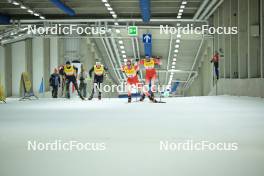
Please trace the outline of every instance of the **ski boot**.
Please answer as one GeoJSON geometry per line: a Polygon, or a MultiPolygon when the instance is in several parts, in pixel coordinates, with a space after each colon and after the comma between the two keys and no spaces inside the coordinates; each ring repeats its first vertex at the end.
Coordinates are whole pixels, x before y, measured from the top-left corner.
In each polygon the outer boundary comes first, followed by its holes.
{"type": "Polygon", "coordinates": [[[70,99],[70,93],[66,93],[66,98],[69,99],[70,99]]]}
{"type": "Polygon", "coordinates": [[[132,97],[130,96],[128,96],[128,103],[131,103],[132,99],[132,97]]]}
{"type": "Polygon", "coordinates": [[[80,97],[82,100],[86,100],[85,99],[81,94],[80,97]]]}
{"type": "Polygon", "coordinates": [[[154,94],[149,96],[149,100],[154,103],[158,103],[158,101],[154,98],[154,94]]]}
{"type": "Polygon", "coordinates": [[[144,101],[145,97],[145,94],[141,94],[143,95],[140,97],[140,100],[141,102],[144,101]]]}
{"type": "Polygon", "coordinates": [[[85,99],[79,91],[77,91],[79,96],[82,100],[86,100],[85,99]]]}
{"type": "Polygon", "coordinates": [[[99,92],[98,96],[98,100],[101,100],[101,92],[99,92]]]}
{"type": "Polygon", "coordinates": [[[94,99],[93,98],[93,96],[91,96],[87,99],[90,100],[94,99]]]}

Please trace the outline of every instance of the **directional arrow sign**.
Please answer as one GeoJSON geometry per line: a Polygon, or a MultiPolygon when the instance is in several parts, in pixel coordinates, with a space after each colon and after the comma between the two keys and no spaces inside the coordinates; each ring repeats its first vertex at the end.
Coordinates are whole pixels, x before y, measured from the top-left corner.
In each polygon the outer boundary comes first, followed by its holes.
{"type": "Polygon", "coordinates": [[[151,44],[152,40],[152,35],[150,34],[143,34],[143,43],[147,44],[151,44]]]}

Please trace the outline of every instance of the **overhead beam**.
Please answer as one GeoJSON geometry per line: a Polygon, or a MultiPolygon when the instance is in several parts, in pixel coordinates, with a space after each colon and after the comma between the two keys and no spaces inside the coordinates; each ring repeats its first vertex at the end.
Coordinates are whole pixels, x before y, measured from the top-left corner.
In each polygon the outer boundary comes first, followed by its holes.
{"type": "Polygon", "coordinates": [[[9,16],[5,15],[0,15],[0,24],[9,24],[11,19],[9,16]]]}
{"type": "Polygon", "coordinates": [[[59,0],[50,0],[56,7],[60,9],[67,14],[71,16],[75,16],[76,14],[74,10],[66,5],[64,3],[59,0]]]}
{"type": "Polygon", "coordinates": [[[208,19],[219,7],[224,1],[225,0],[220,0],[216,5],[204,19],[207,20],[208,20],[208,19]]]}
{"type": "Polygon", "coordinates": [[[198,19],[199,16],[204,9],[207,4],[208,4],[209,0],[204,0],[203,2],[195,14],[193,18],[194,20],[198,19]]]}
{"type": "MultiPolygon", "coordinates": [[[[38,19],[29,19],[17,20],[13,22],[27,23],[25,24],[38,23],[48,22],[57,23],[77,23],[96,22],[121,22],[119,23],[125,22],[123,23],[132,22],[142,22],[142,20],[141,18],[137,18],[131,19],[133,18],[129,18],[111,19],[113,18],[90,19],[85,18],[81,19],[67,19],[63,18],[65,19],[48,19],[44,20],[38,19]]],[[[167,18],[161,18],[163,19],[157,18],[153,18],[155,19],[150,19],[150,22],[191,22],[196,22],[207,23],[207,21],[205,20],[201,20],[185,19],[167,18]]]]}
{"type": "Polygon", "coordinates": [[[140,4],[141,14],[143,22],[147,23],[150,22],[151,14],[150,4],[150,0],[140,0],[140,4]]]}
{"type": "Polygon", "coordinates": [[[218,0],[212,0],[211,2],[203,12],[198,19],[200,19],[198,20],[204,19],[205,16],[209,13],[210,13],[210,11],[215,4],[216,4],[218,0]]]}

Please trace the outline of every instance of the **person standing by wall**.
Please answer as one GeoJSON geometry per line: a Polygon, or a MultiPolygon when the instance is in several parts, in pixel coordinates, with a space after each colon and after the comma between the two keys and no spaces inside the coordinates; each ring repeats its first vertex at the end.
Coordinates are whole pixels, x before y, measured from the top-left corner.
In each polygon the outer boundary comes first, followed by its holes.
{"type": "Polygon", "coordinates": [[[61,80],[60,79],[60,74],[59,76],[58,71],[56,67],[54,70],[54,73],[50,76],[49,83],[52,88],[52,97],[54,98],[58,98],[58,88],[59,90],[61,80]]]}
{"type": "Polygon", "coordinates": [[[215,64],[214,65],[214,69],[217,80],[219,79],[219,66],[220,56],[218,52],[217,50],[211,60],[211,63],[215,64]]]}
{"type": "Polygon", "coordinates": [[[85,99],[87,96],[87,85],[88,73],[84,67],[82,63],[81,67],[81,71],[78,77],[79,81],[80,81],[79,88],[81,94],[85,99]]]}

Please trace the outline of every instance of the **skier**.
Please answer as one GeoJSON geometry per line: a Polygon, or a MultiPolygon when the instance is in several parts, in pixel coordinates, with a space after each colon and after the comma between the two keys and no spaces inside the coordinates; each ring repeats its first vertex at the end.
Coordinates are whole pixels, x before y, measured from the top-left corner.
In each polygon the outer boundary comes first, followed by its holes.
{"type": "Polygon", "coordinates": [[[94,95],[95,89],[98,89],[98,99],[101,100],[101,93],[102,93],[100,89],[101,89],[101,85],[103,82],[105,71],[106,71],[109,69],[103,65],[99,62],[95,62],[97,63],[90,69],[89,74],[90,78],[92,78],[92,74],[94,71],[94,78],[92,91],[90,96],[88,100],[92,100],[94,95]]]}
{"type": "Polygon", "coordinates": [[[142,95],[149,97],[150,100],[155,103],[157,102],[154,98],[154,97],[149,94],[148,91],[145,91],[142,83],[139,82],[138,77],[139,66],[138,63],[134,64],[132,64],[132,62],[129,58],[126,63],[126,65],[123,65],[121,69],[126,75],[127,77],[128,95],[128,103],[131,103],[132,98],[131,95],[131,90],[133,86],[136,86],[137,90],[138,88],[141,93],[142,91],[142,95]]]}
{"type": "Polygon", "coordinates": [[[214,68],[217,79],[218,81],[219,77],[219,64],[220,56],[218,52],[216,51],[214,56],[212,58],[210,62],[214,64],[214,68]]]}
{"type": "Polygon", "coordinates": [[[69,89],[70,83],[74,83],[73,84],[78,93],[79,96],[83,101],[84,99],[81,94],[78,88],[76,77],[77,68],[71,65],[72,64],[68,61],[67,61],[65,66],[64,67],[64,72],[66,83],[66,98],[70,98],[70,94],[69,89]]]}
{"type": "MultiPolygon", "coordinates": [[[[138,60],[137,60],[141,66],[142,65],[143,65],[146,71],[145,81],[145,85],[148,86],[151,84],[151,95],[154,100],[154,94],[153,92],[155,91],[154,86],[155,86],[155,82],[157,79],[157,73],[155,67],[155,65],[161,65],[160,59],[158,58],[153,58],[148,55],[146,55],[144,59],[138,60]]],[[[145,98],[145,94],[142,94],[140,101],[143,101],[145,98]]]]}
{"type": "Polygon", "coordinates": [[[60,88],[61,86],[61,93],[60,97],[64,97],[65,93],[65,86],[66,88],[65,84],[66,85],[65,81],[66,83],[64,71],[64,66],[66,65],[60,65],[59,68],[59,73],[61,81],[60,88]]]}
{"type": "Polygon", "coordinates": [[[81,71],[78,77],[79,82],[80,80],[79,89],[83,97],[86,98],[87,94],[87,89],[86,91],[87,87],[87,82],[88,74],[83,65],[82,63],[81,67],[81,71]]]}
{"type": "Polygon", "coordinates": [[[53,98],[57,98],[58,96],[58,89],[60,86],[60,81],[61,83],[60,76],[58,73],[58,71],[56,67],[54,70],[54,73],[50,76],[49,83],[52,88],[52,96],[53,98]]]}

